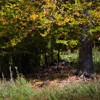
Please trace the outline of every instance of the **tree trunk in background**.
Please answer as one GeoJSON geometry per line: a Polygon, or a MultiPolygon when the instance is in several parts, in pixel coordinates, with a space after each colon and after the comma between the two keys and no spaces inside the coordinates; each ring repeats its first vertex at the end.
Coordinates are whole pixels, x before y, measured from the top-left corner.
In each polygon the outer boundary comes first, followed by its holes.
{"type": "Polygon", "coordinates": [[[87,35],[83,34],[82,34],[80,39],[80,43],[79,56],[79,66],[81,66],[82,70],[82,75],[84,76],[93,77],[94,72],[94,68],[92,55],[93,41],[90,39],[89,39],[87,35]]]}
{"type": "Polygon", "coordinates": [[[57,57],[57,62],[59,65],[60,59],[60,50],[58,50],[57,57]]]}
{"type": "Polygon", "coordinates": [[[45,52],[44,56],[45,64],[45,69],[46,69],[48,65],[47,58],[47,54],[45,52]]]}
{"type": "Polygon", "coordinates": [[[51,63],[54,59],[53,50],[51,47],[50,57],[51,55],[51,63]]]}

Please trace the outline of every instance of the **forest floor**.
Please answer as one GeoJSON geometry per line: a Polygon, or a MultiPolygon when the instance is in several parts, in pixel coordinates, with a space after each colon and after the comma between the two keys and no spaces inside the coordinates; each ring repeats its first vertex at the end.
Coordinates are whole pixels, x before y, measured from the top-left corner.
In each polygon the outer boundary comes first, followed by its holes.
{"type": "Polygon", "coordinates": [[[77,76],[71,76],[67,78],[61,79],[62,78],[58,78],[53,80],[49,80],[49,79],[44,81],[42,80],[39,81],[39,80],[35,82],[31,82],[32,85],[34,89],[38,89],[41,90],[45,88],[45,87],[49,88],[55,86],[61,88],[62,87],[63,89],[64,86],[71,85],[77,83],[79,84],[83,82],[89,82],[90,83],[94,80],[90,79],[83,79],[77,76]]]}
{"type": "MultiPolygon", "coordinates": [[[[28,75],[27,78],[31,80],[30,81],[32,85],[33,88],[36,89],[41,90],[45,88],[45,87],[48,88],[53,87],[51,86],[63,87],[67,85],[77,84],[77,83],[79,84],[83,82],[85,82],[92,83],[94,79],[86,78],[82,78],[77,75],[77,73],[76,69],[70,68],[71,67],[61,66],[59,67],[53,66],[49,68],[39,72],[40,73],[28,75]]],[[[100,79],[100,75],[98,74],[95,79],[98,80],[100,79]]]]}

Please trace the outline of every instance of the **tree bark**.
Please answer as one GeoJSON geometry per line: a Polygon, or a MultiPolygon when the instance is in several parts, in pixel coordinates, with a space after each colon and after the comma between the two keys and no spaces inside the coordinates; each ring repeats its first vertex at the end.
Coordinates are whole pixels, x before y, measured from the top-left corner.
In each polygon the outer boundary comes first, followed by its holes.
{"type": "Polygon", "coordinates": [[[57,57],[57,64],[59,64],[60,60],[60,50],[58,50],[57,57]]]}
{"type": "Polygon", "coordinates": [[[79,66],[81,66],[82,74],[83,76],[88,77],[86,76],[90,77],[93,77],[94,72],[94,68],[92,54],[93,42],[87,35],[83,34],[82,34],[80,38],[80,42],[79,55],[79,66]]]}
{"type": "Polygon", "coordinates": [[[47,56],[46,51],[44,55],[45,65],[45,69],[46,69],[48,65],[47,56]]]}

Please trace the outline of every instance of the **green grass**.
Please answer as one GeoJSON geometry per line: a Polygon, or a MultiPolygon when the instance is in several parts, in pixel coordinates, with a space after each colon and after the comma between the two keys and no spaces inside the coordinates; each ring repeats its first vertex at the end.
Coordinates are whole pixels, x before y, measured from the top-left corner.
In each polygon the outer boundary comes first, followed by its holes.
{"type": "Polygon", "coordinates": [[[94,63],[100,63],[100,53],[99,48],[94,48],[93,51],[93,59],[94,63]]]}
{"type": "Polygon", "coordinates": [[[4,80],[0,82],[0,100],[27,100],[31,97],[29,96],[33,94],[33,90],[31,84],[28,82],[22,77],[21,78],[19,77],[15,82],[14,80],[12,81],[13,80],[8,81],[4,80]]]}
{"type": "Polygon", "coordinates": [[[65,52],[63,53],[62,51],[61,55],[61,59],[65,59],[65,60],[73,62],[77,62],[78,58],[78,53],[77,49],[74,53],[70,53],[66,52],[65,54],[65,52]]]}
{"type": "Polygon", "coordinates": [[[38,99],[35,100],[40,100],[40,98],[39,97],[43,98],[41,100],[87,100],[85,99],[90,100],[100,100],[100,95],[99,97],[100,93],[100,88],[97,87],[99,87],[96,82],[95,86],[94,84],[91,85],[86,83],[82,83],[80,84],[74,84],[67,86],[63,87],[65,88],[60,88],[56,87],[49,90],[46,90],[46,89],[41,93],[42,94],[38,93],[38,99]]]}
{"type": "Polygon", "coordinates": [[[41,92],[40,90],[34,89],[30,83],[31,82],[27,82],[23,77],[19,77],[16,81],[1,81],[0,84],[0,100],[100,100],[100,81],[94,80],[94,82],[90,83],[86,83],[86,82],[78,84],[79,83],[75,84],[70,84],[63,87],[54,87],[56,86],[48,87],[44,87],[44,88],[41,92]]]}
{"type": "Polygon", "coordinates": [[[94,69],[96,73],[100,73],[100,53],[99,48],[94,48],[93,51],[93,59],[94,65],[94,69]]]}

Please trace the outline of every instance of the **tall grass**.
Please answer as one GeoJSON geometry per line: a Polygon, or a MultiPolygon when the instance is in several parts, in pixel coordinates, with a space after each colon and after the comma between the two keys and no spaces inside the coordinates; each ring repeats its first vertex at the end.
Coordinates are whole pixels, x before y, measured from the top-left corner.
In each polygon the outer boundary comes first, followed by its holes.
{"type": "Polygon", "coordinates": [[[34,89],[30,83],[31,82],[27,82],[23,77],[19,77],[16,81],[1,81],[0,84],[0,100],[100,100],[100,81],[95,80],[95,81],[91,83],[87,83],[85,82],[78,84],[80,83],[74,84],[69,84],[63,87],[56,86],[48,87],[44,87],[43,90],[38,89],[34,89]]]}
{"type": "Polygon", "coordinates": [[[40,100],[40,99],[39,97],[43,98],[41,100],[100,100],[100,89],[99,84],[94,82],[93,84],[84,83],[78,84],[74,84],[68,85],[62,88],[60,88],[56,87],[49,90],[45,90],[41,93],[38,94],[38,99],[36,100],[40,100]]]}
{"type": "Polygon", "coordinates": [[[0,100],[27,100],[31,97],[29,96],[33,94],[33,90],[31,84],[28,82],[22,77],[18,77],[18,78],[15,82],[14,80],[12,81],[13,80],[7,81],[5,80],[0,82],[0,100]]]}

